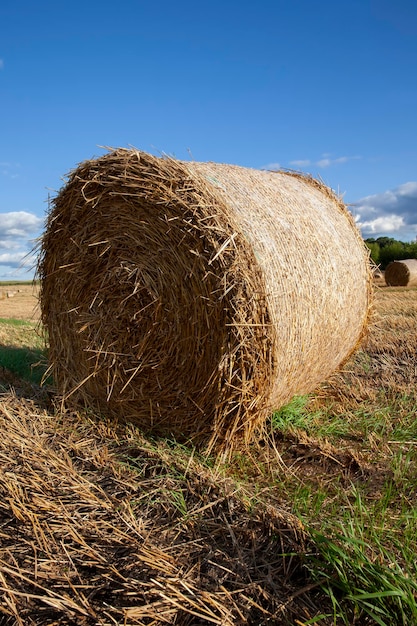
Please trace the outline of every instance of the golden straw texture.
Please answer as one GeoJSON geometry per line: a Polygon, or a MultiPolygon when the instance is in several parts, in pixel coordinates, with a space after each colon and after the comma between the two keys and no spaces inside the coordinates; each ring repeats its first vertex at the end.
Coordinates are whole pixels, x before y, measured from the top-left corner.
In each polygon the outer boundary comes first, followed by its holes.
{"type": "Polygon", "coordinates": [[[371,278],[367,251],[346,206],[328,188],[312,178],[292,173],[259,171],[236,166],[211,163],[180,162],[172,158],[160,158],[135,150],[117,149],[97,159],[81,163],[53,201],[41,247],[38,274],[42,282],[40,300],[43,322],[49,333],[51,366],[57,387],[67,403],[74,403],[136,424],[146,431],[202,442],[209,447],[232,446],[239,440],[248,442],[273,409],[279,408],[295,395],[308,392],[325,379],[352,353],[363,335],[369,308],[371,278]]]}
{"type": "Polygon", "coordinates": [[[417,259],[406,259],[408,260],[394,261],[388,264],[385,271],[385,281],[388,286],[417,286],[417,259]]]}

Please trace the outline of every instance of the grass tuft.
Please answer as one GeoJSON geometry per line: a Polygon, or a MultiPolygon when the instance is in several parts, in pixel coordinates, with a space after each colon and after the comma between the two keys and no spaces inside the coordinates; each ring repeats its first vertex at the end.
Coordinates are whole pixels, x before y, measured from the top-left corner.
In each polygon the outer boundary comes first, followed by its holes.
{"type": "Polygon", "coordinates": [[[309,400],[309,396],[295,396],[288,404],[273,413],[272,418],[272,428],[279,431],[284,432],[289,429],[294,428],[300,428],[308,430],[312,420],[312,416],[307,409],[307,405],[309,400]]]}
{"type": "Polygon", "coordinates": [[[387,551],[382,544],[371,544],[358,538],[354,532],[354,524],[341,527],[341,533],[331,539],[316,531],[312,530],[312,537],[320,558],[313,556],[305,562],[312,574],[313,578],[318,580],[322,589],[327,593],[333,605],[333,617],[335,625],[341,619],[346,626],[358,622],[366,616],[380,626],[404,625],[417,623],[417,581],[410,578],[396,561],[395,556],[387,551]]]}
{"type": "Polygon", "coordinates": [[[0,318],[0,367],[10,372],[14,375],[32,384],[40,385],[45,373],[47,369],[47,362],[46,351],[44,340],[38,332],[37,327],[34,323],[19,319],[0,318]]]}

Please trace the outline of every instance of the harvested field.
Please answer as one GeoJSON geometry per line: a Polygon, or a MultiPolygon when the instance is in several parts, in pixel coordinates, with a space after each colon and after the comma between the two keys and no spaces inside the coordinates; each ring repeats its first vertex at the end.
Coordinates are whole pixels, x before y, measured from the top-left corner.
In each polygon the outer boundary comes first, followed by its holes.
{"type": "Polygon", "coordinates": [[[39,289],[39,285],[35,284],[22,284],[14,285],[0,284],[0,319],[9,318],[37,322],[40,317],[40,309],[38,299],[39,289]]]}
{"type": "Polygon", "coordinates": [[[0,623],[5,626],[20,625],[108,626],[116,624],[150,626],[266,625],[300,626],[312,621],[320,626],[351,624],[369,626],[376,624],[366,609],[382,593],[379,624],[410,626],[415,623],[412,605],[401,604],[406,594],[417,597],[415,560],[417,529],[416,501],[417,471],[417,372],[414,361],[417,348],[417,290],[381,286],[376,292],[373,322],[361,350],[307,400],[304,426],[271,432],[271,438],[234,454],[227,464],[200,458],[195,450],[165,439],[148,439],[135,428],[55,407],[52,391],[28,386],[0,369],[0,425],[0,623]],[[339,536],[336,568],[327,556],[323,559],[313,530],[331,537],[362,522],[360,534],[349,537],[346,550],[346,580],[339,536]],[[377,596],[355,604],[352,599],[359,590],[377,596]],[[354,540],[359,541],[361,560],[356,570],[355,566],[354,540]],[[373,571],[383,573],[376,581],[363,577],[373,571]],[[372,542],[380,531],[383,550],[372,542]],[[329,580],[336,606],[325,591],[329,580]],[[389,584],[410,585],[394,590],[389,584]],[[306,503],[303,495],[310,490],[306,503]]]}

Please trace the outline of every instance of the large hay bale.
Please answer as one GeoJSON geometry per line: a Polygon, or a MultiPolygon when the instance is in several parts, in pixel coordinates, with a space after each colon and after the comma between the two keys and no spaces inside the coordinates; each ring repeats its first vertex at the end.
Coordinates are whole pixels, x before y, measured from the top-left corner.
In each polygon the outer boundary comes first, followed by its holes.
{"type": "Polygon", "coordinates": [[[406,259],[408,260],[394,261],[388,264],[385,271],[385,281],[388,286],[417,286],[417,259],[406,259]]]}
{"type": "Polygon", "coordinates": [[[262,426],[270,412],[288,402],[294,395],[308,393],[324,380],[352,353],[362,336],[368,315],[371,279],[367,251],[353,220],[342,202],[327,187],[312,178],[293,173],[259,171],[225,164],[182,162],[133,150],[120,149],[79,165],[53,201],[41,247],[38,274],[42,282],[40,296],[42,320],[49,333],[51,365],[57,388],[67,401],[137,424],[146,431],[202,442],[209,447],[250,440],[255,428],[262,426]]]}

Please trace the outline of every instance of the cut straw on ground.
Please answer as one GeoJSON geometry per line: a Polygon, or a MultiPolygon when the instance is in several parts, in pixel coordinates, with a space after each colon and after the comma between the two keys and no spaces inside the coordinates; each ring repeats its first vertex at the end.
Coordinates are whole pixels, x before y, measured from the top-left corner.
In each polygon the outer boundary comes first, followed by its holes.
{"type": "Polygon", "coordinates": [[[116,424],[103,423],[99,427],[89,419],[69,413],[55,415],[31,401],[5,393],[0,400],[0,425],[2,432],[0,448],[0,619],[4,624],[15,623],[28,625],[61,624],[216,624],[221,625],[275,623],[290,624],[293,615],[308,617],[314,609],[301,560],[309,542],[298,520],[284,510],[264,505],[249,513],[231,482],[217,477],[191,457],[183,467],[167,444],[157,451],[135,430],[118,429],[116,424]]]}

